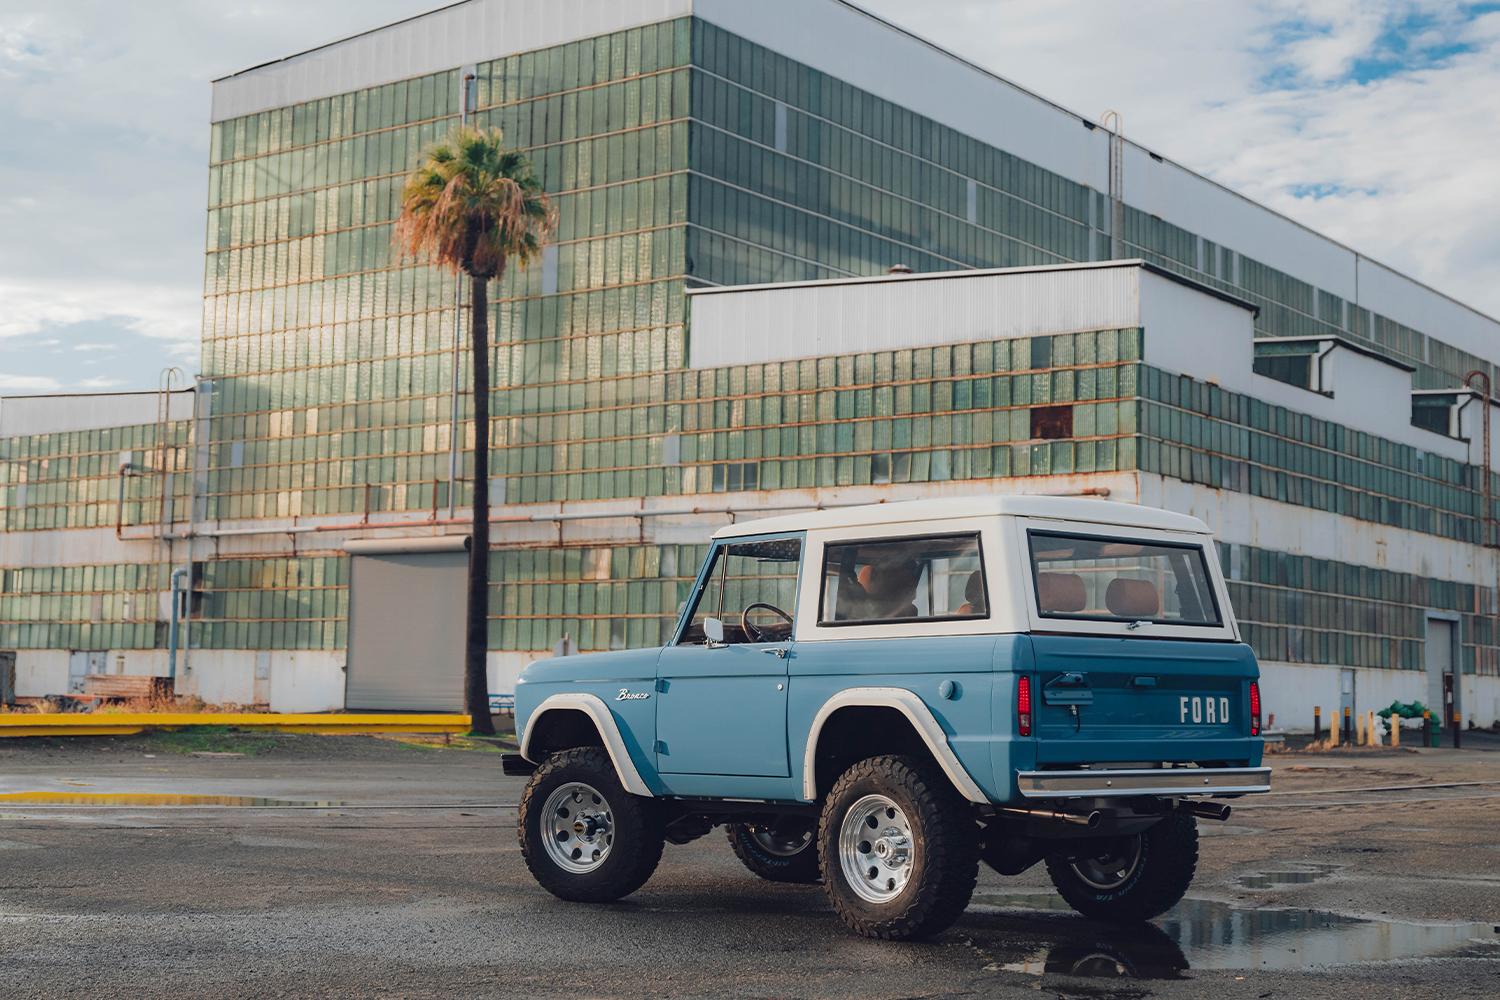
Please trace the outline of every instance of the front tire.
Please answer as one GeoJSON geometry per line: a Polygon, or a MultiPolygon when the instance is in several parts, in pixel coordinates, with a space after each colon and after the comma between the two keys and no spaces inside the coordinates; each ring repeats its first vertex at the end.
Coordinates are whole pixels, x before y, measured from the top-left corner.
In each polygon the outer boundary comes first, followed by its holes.
{"type": "Polygon", "coordinates": [[[941,773],[915,758],[883,755],[858,762],[840,777],[827,797],[819,826],[819,854],[825,888],[840,919],[855,932],[868,937],[895,940],[924,938],[950,927],[967,907],[977,880],[979,856],[977,825],[968,807],[941,773]]]}
{"type": "Polygon", "coordinates": [[[1195,818],[1191,814],[1173,812],[1138,835],[1078,841],[1069,855],[1053,854],[1046,859],[1047,870],[1060,895],[1077,912],[1096,919],[1122,923],[1144,921],[1161,914],[1180,901],[1194,877],[1198,853],[1198,832],[1195,818]]]}
{"type": "Polygon", "coordinates": [[[798,884],[813,884],[821,879],[816,832],[817,821],[798,817],[782,817],[761,822],[728,824],[728,840],[735,854],[752,873],[768,881],[798,884]]]}
{"type": "Polygon", "coordinates": [[[663,826],[657,802],[625,792],[606,750],[596,747],[570,749],[550,756],[536,771],[524,791],[519,808],[518,830],[522,855],[540,886],[561,899],[578,902],[609,902],[620,898],[644,886],[659,864],[664,842],[663,826]]]}

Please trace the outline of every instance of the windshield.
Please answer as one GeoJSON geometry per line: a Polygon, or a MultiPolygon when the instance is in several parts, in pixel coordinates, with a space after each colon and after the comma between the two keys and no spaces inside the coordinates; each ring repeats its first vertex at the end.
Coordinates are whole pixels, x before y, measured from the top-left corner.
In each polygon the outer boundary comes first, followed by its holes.
{"type": "Polygon", "coordinates": [[[1160,622],[1174,624],[1214,626],[1222,624],[1202,546],[1032,531],[1028,533],[1035,595],[1039,614],[1049,617],[1160,622]]]}

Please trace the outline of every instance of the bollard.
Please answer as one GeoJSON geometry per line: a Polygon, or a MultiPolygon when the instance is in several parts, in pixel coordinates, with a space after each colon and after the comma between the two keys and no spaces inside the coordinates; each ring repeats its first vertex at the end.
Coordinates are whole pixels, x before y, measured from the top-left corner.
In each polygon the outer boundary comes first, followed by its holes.
{"type": "Polygon", "coordinates": [[[1433,745],[1433,738],[1431,712],[1430,710],[1424,710],[1423,715],[1422,735],[1421,744],[1424,748],[1433,745]]]}
{"type": "Polygon", "coordinates": [[[1315,706],[1314,711],[1314,722],[1313,741],[1316,742],[1321,738],[1321,706],[1315,706]]]}
{"type": "Polygon", "coordinates": [[[1461,746],[1460,736],[1461,726],[1461,713],[1455,712],[1453,715],[1453,747],[1458,750],[1461,746]]]}
{"type": "Polygon", "coordinates": [[[1354,717],[1355,733],[1355,745],[1369,745],[1369,735],[1366,725],[1366,720],[1363,714],[1354,717]]]}
{"type": "Polygon", "coordinates": [[[1393,713],[1390,718],[1391,736],[1390,746],[1397,747],[1400,745],[1400,727],[1401,717],[1393,713]]]}
{"type": "Polygon", "coordinates": [[[1376,722],[1376,713],[1372,710],[1367,713],[1367,731],[1370,737],[1369,744],[1373,746],[1381,746],[1381,735],[1376,722]]]}
{"type": "Polygon", "coordinates": [[[1343,742],[1347,745],[1353,743],[1353,730],[1352,707],[1345,706],[1343,709],[1343,742]]]}
{"type": "Polygon", "coordinates": [[[1327,746],[1332,747],[1338,746],[1340,741],[1340,736],[1337,709],[1333,717],[1329,723],[1327,746]]]}

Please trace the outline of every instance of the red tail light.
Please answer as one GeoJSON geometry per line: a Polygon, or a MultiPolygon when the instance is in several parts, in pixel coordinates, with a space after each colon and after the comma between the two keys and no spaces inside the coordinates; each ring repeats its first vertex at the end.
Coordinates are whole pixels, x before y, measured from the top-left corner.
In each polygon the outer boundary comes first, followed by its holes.
{"type": "Polygon", "coordinates": [[[1032,708],[1031,685],[1029,676],[1021,676],[1018,680],[1017,692],[1018,732],[1020,736],[1029,737],[1032,733],[1032,708]]]}
{"type": "Polygon", "coordinates": [[[1261,699],[1258,682],[1252,681],[1250,687],[1250,708],[1251,736],[1260,736],[1261,728],[1261,699]]]}

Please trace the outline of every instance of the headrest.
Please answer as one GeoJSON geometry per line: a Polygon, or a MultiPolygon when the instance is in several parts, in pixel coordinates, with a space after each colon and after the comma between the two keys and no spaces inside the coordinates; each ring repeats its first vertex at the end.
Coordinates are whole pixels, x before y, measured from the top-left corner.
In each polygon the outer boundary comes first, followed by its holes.
{"type": "Polygon", "coordinates": [[[1154,618],[1159,616],[1161,608],[1160,596],[1155,584],[1146,580],[1119,577],[1111,581],[1106,589],[1105,604],[1110,613],[1117,616],[1135,618],[1154,618]]]}
{"type": "Polygon", "coordinates": [[[982,612],[985,603],[984,598],[983,575],[981,570],[976,570],[970,576],[967,581],[964,592],[965,600],[976,612],[982,612]]]}
{"type": "Polygon", "coordinates": [[[1037,578],[1038,601],[1039,611],[1046,613],[1075,613],[1083,610],[1087,605],[1087,597],[1086,588],[1082,577],[1076,574],[1050,573],[1038,573],[1037,578]]]}
{"type": "Polygon", "coordinates": [[[877,566],[867,565],[859,571],[857,578],[872,600],[881,603],[910,602],[916,593],[917,578],[910,567],[902,562],[877,566]]]}

